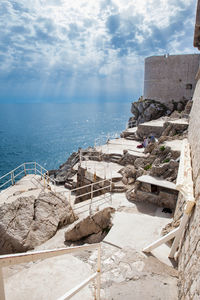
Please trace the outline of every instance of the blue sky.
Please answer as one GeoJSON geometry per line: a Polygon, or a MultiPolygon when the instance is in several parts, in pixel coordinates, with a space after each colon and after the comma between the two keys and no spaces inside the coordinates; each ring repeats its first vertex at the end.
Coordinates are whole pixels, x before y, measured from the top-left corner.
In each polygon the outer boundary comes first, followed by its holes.
{"type": "Polygon", "coordinates": [[[125,101],[136,100],[143,92],[143,82],[144,58],[153,55],[192,53],[198,52],[193,48],[193,36],[196,6],[196,0],[70,0],[0,0],[0,102],[64,102],[93,100],[116,101],[125,101]]]}

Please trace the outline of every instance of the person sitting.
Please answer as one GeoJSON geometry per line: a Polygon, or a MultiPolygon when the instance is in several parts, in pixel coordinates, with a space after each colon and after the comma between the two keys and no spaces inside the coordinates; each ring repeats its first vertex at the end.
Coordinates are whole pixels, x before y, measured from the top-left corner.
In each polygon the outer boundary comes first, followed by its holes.
{"type": "Polygon", "coordinates": [[[143,143],[144,148],[146,148],[149,142],[147,137],[145,137],[143,143]]]}
{"type": "Polygon", "coordinates": [[[148,142],[149,142],[147,137],[144,137],[144,139],[142,143],[142,144],[137,145],[137,148],[146,148],[148,144],[148,142]]]}
{"type": "Polygon", "coordinates": [[[153,134],[152,133],[149,137],[149,142],[151,143],[155,143],[156,141],[156,140],[153,134]]]}

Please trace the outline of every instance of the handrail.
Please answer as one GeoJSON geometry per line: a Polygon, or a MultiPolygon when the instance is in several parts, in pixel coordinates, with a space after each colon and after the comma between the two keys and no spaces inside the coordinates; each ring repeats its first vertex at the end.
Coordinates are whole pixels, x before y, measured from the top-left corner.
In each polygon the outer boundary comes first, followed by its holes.
{"type": "MultiPolygon", "coordinates": [[[[72,190],[68,191],[68,202],[70,205],[72,209],[73,212],[74,210],[74,202],[72,205],[71,200],[72,193],[76,192],[82,189],[90,187],[90,191],[79,195],[76,195],[76,198],[79,198],[88,195],[90,195],[89,215],[91,216],[92,212],[92,206],[93,202],[94,194],[95,193],[99,191],[106,190],[109,188],[110,192],[110,198],[112,202],[112,194],[111,196],[112,188],[112,177],[111,180],[107,179],[102,180],[100,181],[94,182],[90,184],[79,187],[72,190]],[[106,186],[103,186],[99,188],[95,189],[94,188],[95,185],[103,183],[106,182],[106,186]]],[[[63,192],[64,194],[67,192],[63,192]]]]}
{"type": "Polygon", "coordinates": [[[190,147],[189,143],[187,139],[185,139],[182,144],[182,148],[179,167],[177,180],[176,187],[178,191],[180,191],[186,202],[182,217],[180,221],[180,225],[176,228],[167,234],[156,241],[152,243],[143,249],[144,252],[150,252],[162,244],[174,238],[174,240],[169,254],[169,258],[174,258],[177,248],[181,249],[182,238],[187,224],[193,208],[195,204],[193,183],[192,174],[192,169],[191,158],[190,147]]]}
{"type": "Polygon", "coordinates": [[[51,181],[54,185],[56,184],[56,180],[51,178],[48,174],[48,170],[36,162],[24,162],[24,163],[20,165],[4,175],[0,177],[0,182],[5,178],[9,176],[11,177],[0,185],[0,189],[4,186],[11,182],[12,185],[15,185],[15,178],[24,173],[24,177],[25,175],[26,177],[27,171],[34,171],[34,175],[39,174],[43,177],[49,181],[51,181]],[[16,171],[21,168],[24,168],[19,173],[15,174],[15,170],[16,171]],[[30,165],[34,165],[28,168],[26,167],[30,165]]]}
{"type": "Polygon", "coordinates": [[[97,181],[90,184],[79,187],[71,190],[71,192],[74,192],[80,189],[82,189],[88,187],[92,185],[94,185],[102,183],[106,181],[111,183],[111,180],[107,179],[102,179],[104,180],[97,181]]]}
{"type": "Polygon", "coordinates": [[[126,129],[132,128],[135,127],[135,122],[136,121],[128,121],[126,124],[126,129]],[[130,126],[134,125],[133,127],[130,126]]]}
{"type": "MultiPolygon", "coordinates": [[[[0,189],[4,186],[10,183],[15,186],[16,179],[18,176],[24,173],[24,177],[25,175],[26,177],[27,171],[35,171],[33,172],[36,176],[37,174],[41,175],[41,179],[44,178],[44,185],[50,181],[54,185],[56,185],[56,180],[47,175],[48,174],[48,170],[47,170],[39,164],[36,162],[25,162],[11,171],[1,177],[0,176],[0,180],[6,176],[11,176],[11,178],[5,182],[1,185],[0,184],[0,189]],[[13,172],[22,167],[23,167],[23,170],[16,174],[13,172]],[[34,165],[29,168],[25,167],[28,165],[32,165],[30,164],[34,165]]],[[[88,195],[90,195],[90,199],[91,201],[89,207],[89,212],[90,216],[92,213],[92,209],[94,194],[95,193],[99,191],[105,190],[105,192],[109,189],[111,194],[112,188],[112,178],[110,179],[105,179],[88,184],[71,190],[62,192],[63,196],[65,196],[74,214],[74,202],[72,205],[71,200],[71,194],[85,188],[89,188],[90,186],[90,191],[76,196],[76,198],[79,198],[88,195]],[[96,189],[97,188],[93,188],[97,185],[100,185],[100,187],[96,189]],[[68,192],[68,196],[67,198],[66,192],[68,192]],[[104,186],[104,183],[106,183],[106,186],[104,186]]],[[[112,202],[112,196],[110,193],[110,198],[112,202]]]]}
{"type": "Polygon", "coordinates": [[[7,255],[1,255],[0,258],[0,299],[5,300],[4,284],[2,272],[2,268],[7,266],[24,263],[31,262],[41,259],[45,259],[67,254],[72,253],[78,252],[84,250],[98,249],[97,268],[96,272],[74,288],[73,288],[57,300],[65,300],[69,299],[76,294],[84,287],[90,282],[97,278],[97,294],[95,299],[100,300],[100,287],[101,265],[101,243],[96,243],[98,244],[93,244],[73,247],[57,249],[37,251],[33,252],[20,253],[7,255]]]}

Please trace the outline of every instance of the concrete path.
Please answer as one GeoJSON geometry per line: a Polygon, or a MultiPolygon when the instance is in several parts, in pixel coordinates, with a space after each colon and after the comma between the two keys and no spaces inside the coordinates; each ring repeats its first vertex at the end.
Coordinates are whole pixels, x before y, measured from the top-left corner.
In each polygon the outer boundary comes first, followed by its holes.
{"type": "MultiPolygon", "coordinates": [[[[122,176],[119,172],[119,171],[122,167],[122,166],[116,163],[111,162],[99,161],[101,162],[89,160],[87,161],[82,161],[81,163],[81,167],[87,169],[87,171],[93,174],[96,172],[96,175],[101,178],[104,179],[104,178],[108,179],[115,178],[121,179],[122,177],[122,176]]],[[[74,167],[75,170],[77,170],[79,164],[76,164],[74,167]]]]}
{"type": "MultiPolygon", "coordinates": [[[[119,211],[115,213],[113,220],[113,226],[108,234],[103,241],[105,241],[119,247],[123,248],[128,246],[136,250],[141,253],[143,248],[161,237],[161,231],[163,227],[169,223],[172,219],[167,218],[166,214],[162,213],[162,208],[157,208],[153,215],[147,213],[139,213],[135,210],[131,209],[119,212],[119,211]]],[[[153,253],[159,260],[169,265],[172,265],[170,259],[169,261],[168,256],[170,249],[166,244],[161,247],[156,249],[153,253]]]]}
{"type": "Polygon", "coordinates": [[[176,151],[181,152],[182,146],[182,140],[174,140],[170,141],[165,141],[163,144],[166,146],[170,147],[172,151],[176,151]]]}
{"type": "MultiPolygon", "coordinates": [[[[16,182],[14,186],[11,186],[6,189],[1,191],[0,194],[0,204],[6,203],[10,203],[20,197],[28,197],[32,195],[36,197],[42,192],[40,191],[48,191],[47,186],[47,182],[38,175],[27,175],[24,177],[16,182]]],[[[60,193],[66,196],[70,190],[67,189],[63,186],[56,186],[49,182],[48,184],[51,188],[53,192],[60,193]]]]}
{"type": "MultiPolygon", "coordinates": [[[[68,254],[62,256],[26,264],[24,268],[12,275],[4,270],[6,276],[5,283],[5,288],[6,300],[53,300],[57,299],[88,277],[93,273],[92,269],[90,265],[73,256],[68,254]]],[[[93,298],[92,290],[87,286],[75,296],[72,298],[76,300],[85,299],[91,300],[95,298],[93,298]]]]}
{"type": "Polygon", "coordinates": [[[119,139],[111,140],[106,144],[101,146],[96,147],[98,151],[101,151],[105,154],[118,154],[123,155],[123,150],[126,150],[137,157],[143,157],[147,156],[143,153],[144,151],[144,149],[140,149],[136,147],[140,144],[140,142],[133,140],[128,140],[124,138],[117,138],[119,139]]]}
{"type": "Polygon", "coordinates": [[[182,119],[177,119],[169,121],[169,123],[175,124],[188,125],[189,125],[189,120],[188,119],[180,118],[182,119]]]}

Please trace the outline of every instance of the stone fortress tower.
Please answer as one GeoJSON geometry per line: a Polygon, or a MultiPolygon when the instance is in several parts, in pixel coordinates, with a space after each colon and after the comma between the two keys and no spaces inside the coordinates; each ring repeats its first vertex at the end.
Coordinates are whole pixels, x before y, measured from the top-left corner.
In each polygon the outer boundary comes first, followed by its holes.
{"type": "Polygon", "coordinates": [[[155,56],[149,57],[145,59],[145,65],[144,88],[144,92],[143,99],[152,99],[160,102],[166,105],[168,103],[173,101],[178,102],[184,99],[191,100],[193,95],[196,84],[196,80],[195,78],[198,70],[200,59],[200,54],[189,54],[185,55],[173,55],[155,56]]]}
{"type": "Polygon", "coordinates": [[[139,98],[139,100],[132,103],[131,111],[134,116],[129,119],[128,127],[132,127],[137,126],[142,123],[157,119],[164,115],[169,116],[175,111],[184,111],[186,106],[191,108],[192,103],[192,99],[195,89],[197,81],[196,75],[199,68],[200,60],[200,54],[169,55],[168,54],[163,56],[153,56],[145,58],[144,89],[143,96],[139,98]]]}

